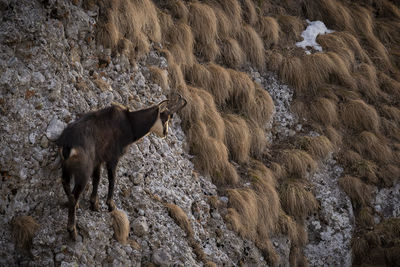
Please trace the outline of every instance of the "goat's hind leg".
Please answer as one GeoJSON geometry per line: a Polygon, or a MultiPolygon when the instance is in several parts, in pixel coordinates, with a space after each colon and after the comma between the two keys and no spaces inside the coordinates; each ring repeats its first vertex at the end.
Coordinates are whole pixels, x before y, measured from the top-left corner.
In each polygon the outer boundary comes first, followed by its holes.
{"type": "Polygon", "coordinates": [[[101,164],[94,169],[92,176],[93,178],[92,182],[93,184],[93,189],[90,197],[91,209],[94,211],[99,211],[99,201],[98,194],[97,194],[100,177],[100,170],[101,164]]]}
{"type": "Polygon", "coordinates": [[[77,236],[76,223],[76,209],[78,205],[80,195],[86,186],[86,185],[88,181],[89,175],[83,174],[79,174],[81,175],[75,175],[75,185],[71,195],[70,193],[69,202],[68,222],[67,229],[70,234],[71,238],[75,241],[77,236]]]}
{"type": "Polygon", "coordinates": [[[117,164],[117,162],[107,162],[107,166],[109,185],[108,194],[106,202],[108,206],[108,208],[110,212],[116,209],[116,206],[113,200],[113,195],[115,180],[115,172],[117,164]]]}

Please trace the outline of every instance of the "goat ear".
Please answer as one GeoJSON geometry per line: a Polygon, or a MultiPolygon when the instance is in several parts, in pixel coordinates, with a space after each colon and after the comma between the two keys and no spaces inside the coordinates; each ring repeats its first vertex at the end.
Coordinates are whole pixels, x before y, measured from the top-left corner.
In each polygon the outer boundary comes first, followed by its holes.
{"type": "Polygon", "coordinates": [[[163,101],[158,104],[159,110],[160,113],[166,110],[167,109],[169,100],[165,100],[163,101]]]}

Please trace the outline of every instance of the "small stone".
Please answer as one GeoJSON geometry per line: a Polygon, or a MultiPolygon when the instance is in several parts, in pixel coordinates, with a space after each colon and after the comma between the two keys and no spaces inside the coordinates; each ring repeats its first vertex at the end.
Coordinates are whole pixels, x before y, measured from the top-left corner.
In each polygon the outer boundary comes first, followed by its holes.
{"type": "Polygon", "coordinates": [[[147,217],[141,216],[134,220],[134,221],[132,225],[134,234],[140,237],[147,234],[149,230],[149,229],[146,218],[147,217]]]}
{"type": "Polygon", "coordinates": [[[167,252],[163,249],[159,249],[155,251],[152,256],[152,260],[154,264],[164,267],[165,266],[169,266],[169,265],[171,261],[171,257],[168,252],[167,252]]]}
{"type": "Polygon", "coordinates": [[[40,144],[42,148],[48,148],[49,144],[48,140],[46,136],[43,136],[41,139],[40,144]]]}
{"type": "Polygon", "coordinates": [[[48,127],[46,131],[46,135],[49,140],[54,141],[59,137],[66,126],[66,124],[58,119],[57,116],[54,116],[52,120],[50,122],[48,127]]]}
{"type": "Polygon", "coordinates": [[[65,257],[66,256],[62,253],[58,253],[56,256],[56,258],[55,258],[57,262],[61,262],[65,257]]]}
{"type": "Polygon", "coordinates": [[[142,173],[139,173],[135,175],[133,179],[133,184],[135,185],[139,185],[143,183],[144,179],[144,177],[142,173]]]}
{"type": "Polygon", "coordinates": [[[36,133],[31,133],[29,136],[29,140],[31,144],[35,144],[37,135],[36,133]]]}
{"type": "Polygon", "coordinates": [[[42,83],[46,80],[45,79],[44,75],[40,72],[34,72],[33,75],[33,81],[36,83],[42,83]]]}
{"type": "Polygon", "coordinates": [[[221,201],[227,204],[229,201],[228,197],[220,197],[220,201],[221,201]]]}

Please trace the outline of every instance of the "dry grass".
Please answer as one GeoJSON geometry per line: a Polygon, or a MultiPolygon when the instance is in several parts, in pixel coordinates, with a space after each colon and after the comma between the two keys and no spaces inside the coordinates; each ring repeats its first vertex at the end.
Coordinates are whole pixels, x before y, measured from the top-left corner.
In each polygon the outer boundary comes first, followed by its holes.
{"type": "Polygon", "coordinates": [[[333,152],[333,145],[327,137],[323,136],[318,136],[314,137],[308,136],[299,137],[297,142],[300,149],[302,149],[306,151],[312,155],[314,159],[319,160],[319,159],[323,160],[324,159],[328,156],[330,152],[333,152]]]}
{"type": "Polygon", "coordinates": [[[311,104],[309,108],[310,108],[310,117],[316,122],[322,125],[326,126],[335,125],[338,121],[338,116],[337,107],[335,103],[333,101],[326,98],[319,97],[314,100],[311,104]]]}
{"type": "Polygon", "coordinates": [[[266,50],[266,63],[267,69],[276,72],[278,72],[282,64],[284,59],[282,55],[278,51],[270,50],[266,50]]]}
{"type": "Polygon", "coordinates": [[[177,22],[174,26],[169,32],[167,38],[163,41],[167,42],[171,52],[175,59],[175,62],[184,68],[192,65],[194,61],[193,51],[194,45],[194,38],[191,29],[187,24],[181,22],[177,22]],[[180,49],[183,52],[179,53],[180,49]]]}
{"type": "Polygon", "coordinates": [[[380,138],[371,132],[363,131],[353,140],[352,145],[358,153],[360,153],[362,156],[377,162],[386,163],[390,162],[392,159],[392,152],[390,148],[387,144],[385,139],[381,137],[380,138]]]}
{"type": "Polygon", "coordinates": [[[248,162],[249,158],[250,151],[251,145],[251,134],[248,126],[245,120],[239,116],[232,114],[228,114],[223,117],[226,130],[225,135],[226,145],[228,148],[232,157],[232,159],[240,163],[244,163],[248,162]]]}
{"type": "Polygon", "coordinates": [[[231,77],[233,89],[231,98],[229,101],[230,105],[236,113],[242,114],[247,112],[252,109],[255,101],[255,87],[253,82],[247,74],[230,69],[228,71],[231,77]]]}
{"type": "Polygon", "coordinates": [[[378,75],[378,79],[380,87],[383,91],[392,96],[392,99],[393,97],[395,101],[400,101],[400,82],[390,77],[382,72],[379,72],[378,75]]]}
{"type": "Polygon", "coordinates": [[[365,130],[371,131],[375,133],[379,131],[380,119],[375,109],[371,106],[367,104],[362,100],[350,100],[341,106],[340,116],[341,114],[341,120],[348,128],[358,132],[365,130]]]}
{"type": "Polygon", "coordinates": [[[380,91],[379,86],[377,74],[376,70],[374,66],[363,63],[359,65],[357,71],[357,75],[358,91],[370,102],[379,102],[384,93],[380,91]]]}
{"type": "Polygon", "coordinates": [[[307,86],[308,84],[308,76],[306,72],[305,73],[305,68],[302,61],[299,57],[285,57],[282,62],[279,69],[279,76],[281,80],[288,84],[292,85],[296,90],[296,94],[304,95],[308,94],[307,86]]]}
{"type": "Polygon", "coordinates": [[[224,184],[235,184],[239,179],[238,175],[232,165],[228,161],[228,151],[224,143],[209,136],[206,126],[203,122],[191,123],[189,130],[188,131],[188,138],[192,153],[198,156],[194,160],[195,166],[204,172],[211,175],[214,183],[219,185],[224,184]]]}
{"type": "Polygon", "coordinates": [[[129,221],[126,213],[122,210],[117,209],[113,211],[112,210],[111,214],[113,221],[114,236],[116,240],[120,243],[124,245],[126,245],[128,240],[129,235],[130,227],[129,221]]]}
{"type": "Polygon", "coordinates": [[[267,49],[271,48],[279,43],[280,31],[280,27],[278,22],[275,18],[271,17],[270,17],[265,16],[261,17],[256,27],[260,35],[264,42],[264,47],[267,49]]]}
{"type": "Polygon", "coordinates": [[[350,198],[355,208],[360,208],[358,207],[369,205],[371,200],[372,188],[372,187],[364,183],[358,178],[350,176],[344,176],[339,179],[339,185],[350,198]]]}
{"type": "Polygon", "coordinates": [[[250,108],[250,113],[247,114],[249,118],[251,118],[259,123],[260,127],[265,125],[271,120],[272,114],[273,114],[275,110],[274,103],[271,97],[267,91],[258,84],[254,82],[255,86],[255,102],[251,109],[250,108]]]}
{"type": "Polygon", "coordinates": [[[371,266],[396,266],[400,264],[400,261],[398,256],[400,252],[398,247],[400,232],[400,221],[397,217],[384,220],[373,228],[373,230],[368,231],[361,237],[356,237],[352,239],[352,244],[354,259],[354,264],[360,265],[363,264],[368,264],[371,266]]]}
{"type": "Polygon", "coordinates": [[[191,85],[204,88],[204,89],[208,89],[208,84],[211,79],[211,75],[207,68],[203,65],[199,63],[195,62],[191,67],[186,69],[185,72],[185,77],[186,79],[191,85]]]}
{"type": "MultiPolygon", "coordinates": [[[[229,26],[231,27],[224,27],[228,30],[229,28],[229,31],[225,33],[229,34],[226,36],[224,36],[223,31],[220,32],[223,37],[234,36],[237,34],[241,26],[242,22],[242,10],[240,5],[238,1],[236,0],[220,0],[219,1],[209,0],[205,1],[210,5],[211,5],[214,10],[219,10],[224,13],[227,18],[227,21],[229,21],[229,25],[228,24],[222,25],[220,23],[219,30],[225,28],[220,26],[229,26]]],[[[216,14],[219,15],[221,14],[216,14]]]]}
{"type": "Polygon", "coordinates": [[[302,240],[302,239],[295,220],[290,216],[285,213],[282,210],[279,216],[279,221],[278,225],[280,233],[288,235],[290,239],[294,244],[299,245],[305,244],[305,240],[302,240]]]}
{"type": "Polygon", "coordinates": [[[264,130],[258,126],[258,123],[257,123],[252,120],[246,120],[250,132],[251,140],[250,148],[251,156],[257,159],[261,159],[268,145],[267,139],[264,130]]]}
{"type": "Polygon", "coordinates": [[[287,149],[279,151],[278,160],[283,166],[287,174],[287,176],[292,177],[304,178],[307,174],[315,171],[317,167],[317,164],[311,156],[306,152],[301,150],[293,149],[287,149]]]}
{"type": "Polygon", "coordinates": [[[193,34],[195,38],[195,49],[196,53],[208,61],[213,61],[219,53],[219,48],[216,43],[217,35],[217,19],[213,10],[210,6],[198,2],[194,2],[189,5],[190,16],[189,17],[189,23],[192,28],[193,34]]]}
{"type": "Polygon", "coordinates": [[[282,46],[286,46],[289,44],[293,44],[296,42],[301,41],[301,34],[304,29],[305,29],[303,21],[298,17],[285,15],[279,15],[276,17],[281,29],[280,43],[282,46]]]}
{"type": "Polygon", "coordinates": [[[174,204],[170,203],[164,203],[165,206],[168,210],[169,214],[174,220],[181,229],[186,233],[187,237],[193,237],[194,233],[189,220],[185,212],[178,206],[174,204]]]}
{"type": "Polygon", "coordinates": [[[244,25],[238,33],[236,38],[243,49],[244,47],[244,53],[246,56],[247,61],[260,70],[263,70],[265,66],[265,54],[264,50],[263,41],[254,29],[249,25],[244,25]]]}
{"type": "Polygon", "coordinates": [[[115,51],[118,45],[123,38],[127,38],[123,42],[128,46],[130,53],[134,53],[134,55],[130,55],[130,58],[138,59],[143,57],[149,50],[149,41],[160,42],[161,40],[161,30],[158,19],[156,8],[151,0],[136,1],[120,0],[115,1],[99,1],[100,18],[98,24],[96,36],[97,41],[104,46],[115,51]]]}
{"type": "Polygon", "coordinates": [[[15,243],[18,248],[25,249],[30,249],[30,248],[32,244],[32,240],[40,226],[33,217],[24,215],[23,215],[13,218],[13,219],[11,223],[12,225],[12,230],[15,243]]]}
{"type": "Polygon", "coordinates": [[[207,126],[207,130],[210,136],[220,141],[223,141],[225,136],[225,131],[224,122],[222,118],[215,105],[214,100],[211,94],[206,91],[201,89],[197,89],[196,92],[198,96],[202,99],[205,107],[204,114],[202,120],[205,124],[207,126]]]}
{"type": "Polygon", "coordinates": [[[215,102],[219,107],[223,106],[230,97],[232,93],[232,80],[230,75],[228,71],[219,65],[212,63],[207,64],[207,69],[210,74],[210,78],[207,85],[205,89],[210,91],[214,98],[215,102]]]}
{"type": "Polygon", "coordinates": [[[151,75],[151,79],[154,83],[159,85],[163,90],[164,93],[168,92],[169,88],[168,73],[167,71],[160,68],[154,66],[150,66],[149,68],[148,66],[151,75]]]}
{"type": "Polygon", "coordinates": [[[245,55],[241,48],[239,44],[235,39],[231,38],[221,39],[221,47],[220,60],[227,66],[233,68],[237,68],[241,66],[244,63],[245,59],[245,55]]]}
{"type": "Polygon", "coordinates": [[[162,8],[168,11],[175,20],[184,22],[185,24],[188,20],[189,15],[189,11],[184,2],[185,1],[179,0],[168,0],[164,1],[156,1],[159,5],[162,8]]]}
{"type": "Polygon", "coordinates": [[[284,181],[280,188],[279,192],[283,209],[290,215],[296,218],[304,218],[315,211],[319,205],[312,193],[306,188],[308,187],[305,182],[300,180],[294,179],[289,179],[284,181]]]}
{"type": "Polygon", "coordinates": [[[246,23],[253,26],[257,23],[258,19],[258,17],[255,6],[252,0],[244,0],[242,3],[243,19],[246,23]]]}
{"type": "Polygon", "coordinates": [[[394,106],[384,105],[381,106],[381,111],[384,117],[392,121],[399,127],[400,127],[400,109],[394,106]]]}

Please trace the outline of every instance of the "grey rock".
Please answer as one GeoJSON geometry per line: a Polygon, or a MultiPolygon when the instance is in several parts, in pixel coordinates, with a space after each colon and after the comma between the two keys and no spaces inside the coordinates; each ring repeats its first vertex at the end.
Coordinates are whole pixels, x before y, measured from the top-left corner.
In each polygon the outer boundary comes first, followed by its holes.
{"type": "Polygon", "coordinates": [[[171,257],[169,253],[164,249],[163,250],[162,248],[157,250],[153,253],[152,258],[153,263],[161,267],[165,267],[170,265],[171,263],[171,257]]]}
{"type": "Polygon", "coordinates": [[[145,235],[148,233],[149,229],[147,222],[147,221],[146,217],[142,216],[141,216],[137,218],[136,218],[132,224],[132,226],[134,234],[140,237],[145,235]]]}
{"type": "Polygon", "coordinates": [[[63,122],[58,119],[57,116],[54,116],[50,122],[48,126],[46,131],[46,135],[49,140],[54,141],[59,137],[66,126],[66,123],[63,122]]]}

